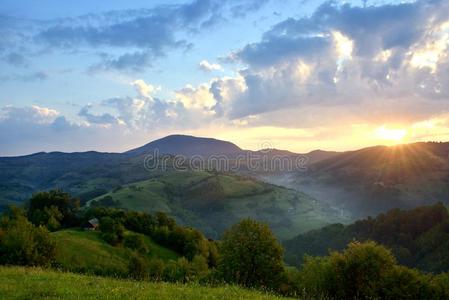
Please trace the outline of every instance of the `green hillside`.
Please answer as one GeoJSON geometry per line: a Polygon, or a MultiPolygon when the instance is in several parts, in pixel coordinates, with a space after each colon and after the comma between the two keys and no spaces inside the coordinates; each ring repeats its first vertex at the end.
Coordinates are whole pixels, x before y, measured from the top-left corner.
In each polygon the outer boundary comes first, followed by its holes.
{"type": "Polygon", "coordinates": [[[334,222],[339,222],[343,221],[337,213],[328,207],[320,205],[316,200],[300,192],[265,183],[246,177],[227,174],[218,174],[211,172],[171,172],[156,178],[122,186],[94,199],[88,203],[89,205],[114,206],[128,209],[148,212],[163,211],[172,215],[182,224],[199,228],[209,236],[216,238],[227,228],[242,218],[249,217],[269,223],[274,232],[281,238],[288,238],[300,233],[334,222]]]}
{"type": "MultiPolygon", "coordinates": [[[[114,247],[104,241],[100,236],[100,232],[72,230],[55,231],[52,235],[57,243],[56,254],[56,264],[65,270],[76,272],[93,272],[96,274],[124,274],[127,270],[130,257],[130,250],[119,246],[114,247]]],[[[149,249],[149,257],[157,257],[166,260],[177,259],[178,255],[174,252],[153,242],[149,237],[143,236],[149,249]]]]}
{"type": "Polygon", "coordinates": [[[174,284],[145,282],[125,280],[120,280],[52,271],[33,268],[13,267],[0,267],[0,298],[3,299],[161,299],[268,299],[282,299],[277,297],[232,286],[224,286],[212,288],[196,285],[174,284]]]}

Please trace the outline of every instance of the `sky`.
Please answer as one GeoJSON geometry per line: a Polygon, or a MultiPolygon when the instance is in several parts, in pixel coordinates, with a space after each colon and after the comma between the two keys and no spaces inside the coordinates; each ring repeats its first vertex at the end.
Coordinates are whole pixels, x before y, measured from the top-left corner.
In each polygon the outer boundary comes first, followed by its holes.
{"type": "Polygon", "coordinates": [[[185,134],[229,140],[246,149],[277,148],[302,153],[316,149],[343,151],[381,144],[390,145],[420,141],[449,141],[449,0],[401,1],[225,0],[163,1],[80,0],[76,1],[44,0],[3,0],[0,9],[0,156],[23,155],[43,151],[96,151],[121,152],[171,134],[185,134]]]}

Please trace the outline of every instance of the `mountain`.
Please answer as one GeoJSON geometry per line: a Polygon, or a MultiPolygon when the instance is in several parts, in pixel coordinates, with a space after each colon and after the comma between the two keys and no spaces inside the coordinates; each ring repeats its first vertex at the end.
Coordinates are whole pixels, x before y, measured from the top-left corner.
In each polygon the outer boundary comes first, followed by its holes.
{"type": "Polygon", "coordinates": [[[336,224],[331,225],[299,235],[292,239],[284,242],[286,253],[285,257],[287,262],[294,265],[301,265],[304,255],[320,256],[328,254],[330,250],[343,250],[348,243],[354,240],[361,241],[373,240],[390,248],[400,263],[409,266],[432,272],[440,272],[449,270],[449,258],[447,254],[449,250],[449,217],[448,208],[440,203],[435,205],[418,207],[411,210],[403,210],[395,209],[374,218],[368,218],[360,220],[348,225],[336,224]]]}
{"type": "Polygon", "coordinates": [[[210,138],[206,138],[183,135],[172,135],[153,141],[141,147],[130,150],[124,153],[130,155],[152,154],[156,151],[161,154],[184,155],[182,156],[190,157],[195,155],[202,156],[206,156],[223,154],[227,155],[236,154],[243,151],[241,148],[230,142],[210,138]]]}
{"type": "Polygon", "coordinates": [[[353,213],[355,217],[373,215],[392,208],[410,208],[420,205],[435,203],[439,201],[449,203],[449,143],[430,143],[416,143],[389,147],[383,146],[378,146],[340,153],[309,165],[306,172],[300,172],[288,178],[283,178],[285,186],[293,187],[313,196],[322,202],[326,202],[353,213]]]}
{"type": "Polygon", "coordinates": [[[341,152],[331,151],[318,150],[314,150],[312,151],[304,154],[302,154],[308,158],[308,163],[311,164],[337,156],[341,152]]]}

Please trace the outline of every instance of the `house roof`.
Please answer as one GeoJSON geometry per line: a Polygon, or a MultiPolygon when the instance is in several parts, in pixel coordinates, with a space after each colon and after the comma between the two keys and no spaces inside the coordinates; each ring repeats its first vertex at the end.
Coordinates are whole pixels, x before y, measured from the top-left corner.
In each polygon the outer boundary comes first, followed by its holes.
{"type": "Polygon", "coordinates": [[[91,219],[87,222],[93,226],[98,226],[99,224],[99,220],[97,218],[93,218],[91,219]]]}

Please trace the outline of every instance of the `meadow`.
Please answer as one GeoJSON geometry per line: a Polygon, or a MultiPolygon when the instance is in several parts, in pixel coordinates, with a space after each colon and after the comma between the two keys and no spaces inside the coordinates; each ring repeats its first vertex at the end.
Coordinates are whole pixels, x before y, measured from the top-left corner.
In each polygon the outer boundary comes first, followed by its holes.
{"type": "Polygon", "coordinates": [[[161,300],[170,299],[246,299],[265,300],[286,299],[230,285],[217,287],[208,287],[195,284],[184,284],[162,283],[135,281],[83,275],[46,270],[38,268],[12,267],[0,267],[0,299],[7,299],[128,299],[157,299],[161,300]]]}

